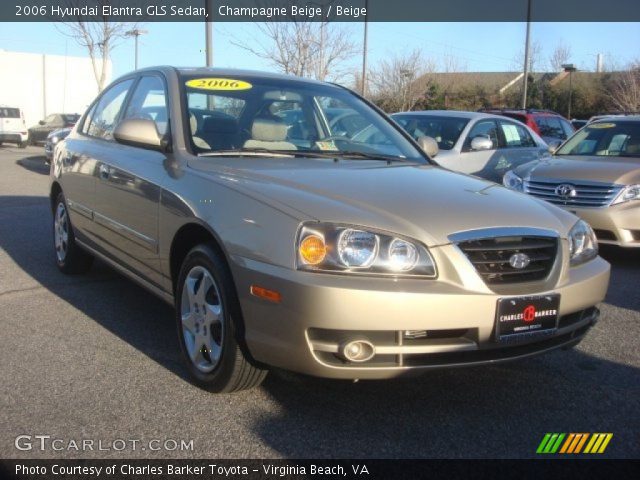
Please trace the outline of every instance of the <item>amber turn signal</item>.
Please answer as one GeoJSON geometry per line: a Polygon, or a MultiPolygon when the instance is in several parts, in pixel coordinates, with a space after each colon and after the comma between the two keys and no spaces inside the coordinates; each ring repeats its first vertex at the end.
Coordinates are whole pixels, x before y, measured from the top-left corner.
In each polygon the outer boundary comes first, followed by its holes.
{"type": "Polygon", "coordinates": [[[281,299],[281,295],[279,292],[260,287],[256,285],[252,285],[250,288],[250,293],[255,296],[276,303],[280,303],[281,299]]]}
{"type": "Polygon", "coordinates": [[[323,239],[317,235],[311,234],[304,238],[300,243],[299,250],[300,255],[305,262],[306,263],[312,265],[317,265],[323,261],[327,253],[326,246],[323,239]]]}

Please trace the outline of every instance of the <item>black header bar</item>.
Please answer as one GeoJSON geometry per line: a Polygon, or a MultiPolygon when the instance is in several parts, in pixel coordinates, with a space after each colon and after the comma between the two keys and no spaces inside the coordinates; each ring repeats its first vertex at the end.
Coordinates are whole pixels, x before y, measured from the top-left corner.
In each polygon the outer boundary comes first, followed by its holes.
{"type": "Polygon", "coordinates": [[[0,5],[0,22],[122,21],[127,22],[201,22],[207,20],[218,22],[271,22],[294,21],[368,22],[523,22],[527,20],[527,2],[531,1],[531,22],[640,22],[640,8],[637,0],[386,0],[213,0],[209,2],[205,0],[1,0],[0,5]]]}

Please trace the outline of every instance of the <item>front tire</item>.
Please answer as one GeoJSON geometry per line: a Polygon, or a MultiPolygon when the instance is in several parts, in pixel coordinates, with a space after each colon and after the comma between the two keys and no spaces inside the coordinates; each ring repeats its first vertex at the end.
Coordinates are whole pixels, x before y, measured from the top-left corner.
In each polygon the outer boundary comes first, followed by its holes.
{"type": "Polygon", "coordinates": [[[242,346],[241,319],[241,313],[233,281],[224,258],[210,245],[203,244],[195,247],[188,253],[181,267],[176,288],[175,303],[177,332],[181,351],[189,372],[197,385],[212,392],[226,393],[249,389],[258,386],[266,378],[267,371],[252,362],[242,346]]]}
{"type": "Polygon", "coordinates": [[[67,205],[63,193],[60,193],[57,198],[53,213],[54,217],[53,222],[53,227],[55,254],[56,262],[59,270],[66,274],[77,274],[84,273],[89,270],[93,262],[93,257],[78,246],[75,240],[75,236],[73,230],[70,220],[67,205]]]}

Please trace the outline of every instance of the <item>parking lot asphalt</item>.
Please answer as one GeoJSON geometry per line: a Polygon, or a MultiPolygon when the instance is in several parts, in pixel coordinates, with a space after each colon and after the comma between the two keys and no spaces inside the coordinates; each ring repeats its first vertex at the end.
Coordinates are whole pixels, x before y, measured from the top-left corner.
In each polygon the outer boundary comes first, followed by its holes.
{"type": "Polygon", "coordinates": [[[535,457],[535,450],[546,432],[610,432],[614,435],[604,456],[611,458],[640,458],[640,252],[608,248],[601,253],[613,266],[610,290],[602,309],[602,319],[577,348],[495,366],[435,371],[416,378],[388,381],[341,382],[310,378],[282,372],[273,372],[259,389],[231,395],[212,395],[189,383],[179,357],[171,307],[98,262],[87,276],[62,276],[55,267],[47,193],[48,175],[42,148],[29,147],[25,150],[0,145],[0,379],[0,458],[272,458],[520,458],[535,457]],[[35,440],[31,450],[18,450],[15,445],[17,435],[50,435],[62,450],[42,449],[35,440]],[[193,441],[193,450],[150,451],[148,440],[193,441]],[[95,440],[94,450],[76,451],[70,441],[95,440]],[[129,447],[119,452],[114,440],[126,439],[129,447]],[[128,440],[140,440],[133,451],[128,440]]]}

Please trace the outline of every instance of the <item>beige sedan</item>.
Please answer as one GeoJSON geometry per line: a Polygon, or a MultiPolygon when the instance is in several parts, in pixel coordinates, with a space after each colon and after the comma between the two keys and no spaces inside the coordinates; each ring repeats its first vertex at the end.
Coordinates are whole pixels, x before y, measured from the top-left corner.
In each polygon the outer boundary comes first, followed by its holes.
{"type": "Polygon", "coordinates": [[[382,379],[444,367],[474,365],[516,359],[577,344],[597,320],[609,279],[609,264],[598,256],[595,237],[587,224],[564,210],[484,180],[444,170],[431,161],[415,141],[394,122],[345,87],[284,76],[244,71],[161,67],[138,70],[119,79],[103,91],[55,151],[51,169],[51,202],[55,259],[63,274],[86,272],[96,256],[175,307],[176,330],[186,369],[198,385],[220,393],[258,386],[271,366],[318,376],[347,379],[382,379]],[[337,128],[335,112],[359,128],[337,128]],[[364,127],[374,133],[363,139],[356,133],[364,127]]]}
{"type": "Polygon", "coordinates": [[[581,217],[593,227],[599,242],[624,247],[640,247],[640,116],[606,117],[589,124],[571,137],[551,158],[526,164],[507,173],[504,178],[504,184],[552,203],[581,217]]]}

